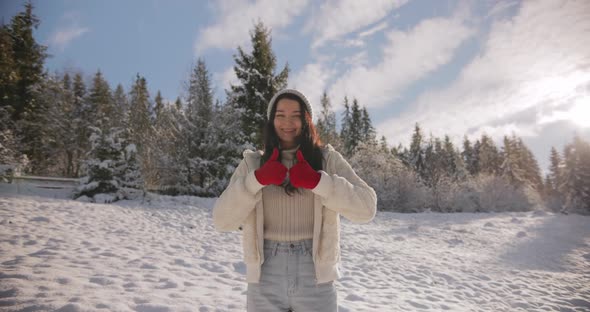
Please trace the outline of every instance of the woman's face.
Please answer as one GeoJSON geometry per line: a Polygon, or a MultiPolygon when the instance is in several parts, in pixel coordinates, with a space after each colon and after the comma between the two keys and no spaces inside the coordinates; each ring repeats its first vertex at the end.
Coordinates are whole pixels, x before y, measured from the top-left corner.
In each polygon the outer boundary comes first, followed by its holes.
{"type": "Polygon", "coordinates": [[[300,108],[299,102],[297,101],[285,98],[278,101],[274,121],[274,126],[277,134],[281,142],[281,147],[284,149],[292,148],[296,146],[296,138],[302,133],[302,127],[301,116],[303,113],[300,108]]]}

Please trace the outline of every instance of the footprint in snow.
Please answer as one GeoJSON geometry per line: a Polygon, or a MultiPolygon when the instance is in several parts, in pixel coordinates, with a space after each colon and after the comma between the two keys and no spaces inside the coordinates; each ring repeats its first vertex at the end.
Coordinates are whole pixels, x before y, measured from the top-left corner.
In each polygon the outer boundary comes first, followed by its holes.
{"type": "Polygon", "coordinates": [[[145,263],[139,268],[144,269],[149,269],[153,270],[158,269],[158,267],[150,264],[145,264],[145,263]]]}
{"type": "Polygon", "coordinates": [[[191,264],[186,262],[182,259],[175,259],[174,264],[177,265],[185,267],[189,267],[193,266],[191,264]]]}
{"type": "Polygon", "coordinates": [[[89,279],[89,282],[92,283],[104,286],[110,285],[114,284],[114,282],[106,278],[102,277],[93,277],[89,279]]]}
{"type": "Polygon", "coordinates": [[[365,299],[364,298],[354,294],[352,294],[348,295],[345,299],[345,300],[352,301],[365,301],[365,299]]]}
{"type": "Polygon", "coordinates": [[[29,221],[34,222],[48,222],[49,224],[50,220],[51,219],[47,219],[49,218],[38,216],[40,217],[34,217],[36,218],[29,219],[29,221]]]}
{"type": "Polygon", "coordinates": [[[454,238],[455,239],[451,239],[446,241],[449,245],[449,247],[454,247],[456,246],[464,243],[463,240],[454,238]]]}

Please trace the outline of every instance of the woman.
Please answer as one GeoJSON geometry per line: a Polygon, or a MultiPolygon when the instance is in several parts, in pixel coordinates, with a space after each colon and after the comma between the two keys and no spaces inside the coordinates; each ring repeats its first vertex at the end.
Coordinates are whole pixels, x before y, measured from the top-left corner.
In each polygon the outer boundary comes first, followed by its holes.
{"type": "Polygon", "coordinates": [[[244,157],[235,171],[228,186],[217,200],[213,210],[213,218],[216,229],[220,231],[243,230],[243,249],[247,272],[247,311],[337,311],[337,296],[333,281],[339,277],[338,263],[340,259],[340,214],[354,222],[363,223],[371,221],[376,213],[376,195],[373,189],[357,176],[345,159],[330,145],[322,146],[312,122],[313,111],[306,97],[297,90],[285,89],[275,94],[269,103],[267,111],[268,120],[264,134],[264,153],[247,150],[243,153],[244,157]]]}

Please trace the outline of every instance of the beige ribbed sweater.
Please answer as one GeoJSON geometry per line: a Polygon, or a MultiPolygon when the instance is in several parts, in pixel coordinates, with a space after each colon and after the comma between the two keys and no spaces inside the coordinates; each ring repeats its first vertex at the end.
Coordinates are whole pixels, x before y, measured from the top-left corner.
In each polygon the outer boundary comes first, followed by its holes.
{"type": "MultiPolygon", "coordinates": [[[[300,192],[294,191],[291,196],[287,194],[282,186],[272,185],[268,185],[262,189],[262,197],[264,208],[264,238],[277,241],[293,241],[313,238],[314,208],[314,193],[307,189],[299,188],[300,192]]],[[[289,169],[297,162],[295,154],[298,147],[281,151],[281,162],[289,169]]]]}

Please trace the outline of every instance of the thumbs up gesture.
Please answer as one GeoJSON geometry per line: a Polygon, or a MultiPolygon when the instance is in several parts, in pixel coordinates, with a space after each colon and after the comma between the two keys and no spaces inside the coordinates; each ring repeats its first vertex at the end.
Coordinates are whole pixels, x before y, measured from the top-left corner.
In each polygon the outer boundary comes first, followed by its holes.
{"type": "Polygon", "coordinates": [[[305,159],[302,153],[299,149],[296,154],[298,162],[293,166],[289,169],[290,183],[296,187],[300,187],[308,189],[312,189],[316,187],[319,182],[321,178],[321,174],[313,169],[305,159]]]}
{"type": "Polygon", "coordinates": [[[254,172],[256,178],[260,184],[265,185],[275,184],[276,185],[281,185],[286,176],[288,170],[282,163],[277,160],[279,153],[278,149],[275,147],[271,156],[267,162],[261,167],[254,172]]]}

